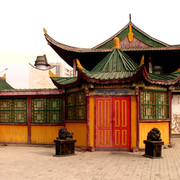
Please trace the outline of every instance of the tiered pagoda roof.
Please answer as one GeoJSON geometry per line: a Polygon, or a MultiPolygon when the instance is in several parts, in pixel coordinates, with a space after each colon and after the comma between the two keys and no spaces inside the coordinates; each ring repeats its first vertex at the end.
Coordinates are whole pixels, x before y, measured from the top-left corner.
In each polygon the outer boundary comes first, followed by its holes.
{"type": "Polygon", "coordinates": [[[143,54],[147,58],[152,55],[154,62],[161,63],[159,59],[164,59],[165,66],[168,68],[165,72],[172,72],[177,68],[176,65],[170,65],[169,68],[166,65],[168,60],[173,57],[174,64],[178,64],[180,56],[180,45],[176,45],[172,46],[165,43],[150,36],[137,27],[130,21],[127,25],[111,37],[98,45],[92,48],[80,48],[74,47],[60,43],[55,40],[51,37],[45,31],[45,37],[48,43],[56,52],[59,56],[63,59],[71,66],[73,66],[73,59],[79,59],[83,67],[91,71],[96,65],[98,61],[99,63],[108,53],[112,51],[113,47],[113,39],[117,36],[120,40],[119,45],[122,51],[129,55],[138,64],[143,54]]]}
{"type": "MultiPolygon", "coordinates": [[[[140,66],[139,66],[126,54],[118,48],[117,48],[113,50],[108,54],[90,71],[89,71],[85,69],[80,65],[76,67],[78,67],[78,77],[60,78],[62,77],[51,77],[51,78],[54,83],[58,88],[69,87],[77,85],[80,81],[81,80],[85,80],[85,81],[97,84],[113,84],[134,82],[135,81],[139,78],[143,79],[151,84],[171,85],[179,82],[180,80],[180,73],[176,73],[165,75],[156,74],[148,73],[147,72],[144,64],[140,66]]],[[[115,47],[117,47],[116,44],[115,47]]]]}

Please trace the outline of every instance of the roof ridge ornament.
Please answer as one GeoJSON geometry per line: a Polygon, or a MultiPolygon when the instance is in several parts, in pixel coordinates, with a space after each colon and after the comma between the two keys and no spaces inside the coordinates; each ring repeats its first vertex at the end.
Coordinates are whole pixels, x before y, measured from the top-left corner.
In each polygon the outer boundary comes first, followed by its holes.
{"type": "Polygon", "coordinates": [[[49,77],[60,77],[56,75],[50,70],[49,71],[49,77]]]}
{"type": "Polygon", "coordinates": [[[76,58],[76,63],[78,68],[80,68],[86,70],[81,64],[79,60],[77,59],[76,58]]]}
{"type": "Polygon", "coordinates": [[[47,30],[44,28],[43,27],[44,34],[47,34],[47,30]]]}
{"type": "Polygon", "coordinates": [[[134,35],[132,31],[132,26],[133,25],[129,24],[129,30],[128,37],[130,44],[133,40],[133,35],[134,35]]]}
{"type": "Polygon", "coordinates": [[[141,59],[140,65],[139,66],[145,65],[144,64],[144,54],[141,59]]]}
{"type": "Polygon", "coordinates": [[[115,37],[114,40],[114,48],[117,49],[121,49],[119,47],[119,43],[120,41],[118,37],[115,37]]]}

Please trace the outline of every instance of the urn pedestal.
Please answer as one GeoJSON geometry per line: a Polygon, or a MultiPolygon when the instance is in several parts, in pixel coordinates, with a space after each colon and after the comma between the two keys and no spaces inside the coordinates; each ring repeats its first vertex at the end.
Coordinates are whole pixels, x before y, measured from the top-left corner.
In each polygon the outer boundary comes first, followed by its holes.
{"type": "Polygon", "coordinates": [[[145,157],[154,158],[160,158],[162,155],[162,145],[164,145],[164,142],[162,141],[156,141],[144,140],[145,146],[145,155],[144,155],[145,157]]]}
{"type": "Polygon", "coordinates": [[[57,139],[58,140],[54,140],[56,153],[55,155],[57,156],[66,155],[71,155],[75,153],[75,144],[76,140],[71,139],[69,140],[65,139],[67,140],[63,140],[57,139]]]}

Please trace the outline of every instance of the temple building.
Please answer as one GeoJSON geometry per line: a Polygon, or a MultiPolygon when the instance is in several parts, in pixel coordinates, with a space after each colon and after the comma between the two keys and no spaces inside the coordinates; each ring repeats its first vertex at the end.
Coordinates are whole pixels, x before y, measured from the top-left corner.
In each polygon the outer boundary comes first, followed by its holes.
{"type": "MultiPolygon", "coordinates": [[[[73,77],[60,77],[50,68],[50,78],[56,89],[30,89],[26,90],[6,89],[0,91],[0,142],[7,143],[11,142],[45,144],[52,144],[58,135],[58,129],[63,126],[74,133],[74,137],[77,141],[76,146],[86,150],[118,150],[135,151],[140,149],[144,149],[144,141],[147,137],[148,132],[153,128],[158,128],[161,133],[162,141],[167,145],[171,144],[172,128],[175,127],[178,132],[178,120],[180,112],[177,108],[174,112],[178,116],[173,116],[173,108],[180,104],[180,71],[179,67],[180,61],[180,46],[172,46],[153,38],[135,26],[131,21],[121,30],[107,40],[92,48],[78,48],[69,46],[58,42],[48,35],[45,29],[45,37],[48,43],[60,57],[73,67],[73,77]],[[176,122],[171,118],[176,117],[176,122]],[[169,63],[170,59],[173,63],[169,63]],[[172,122],[176,123],[172,126],[172,122]]],[[[36,68],[40,68],[43,70],[50,67],[48,63],[41,64],[35,63],[36,68]]]]}

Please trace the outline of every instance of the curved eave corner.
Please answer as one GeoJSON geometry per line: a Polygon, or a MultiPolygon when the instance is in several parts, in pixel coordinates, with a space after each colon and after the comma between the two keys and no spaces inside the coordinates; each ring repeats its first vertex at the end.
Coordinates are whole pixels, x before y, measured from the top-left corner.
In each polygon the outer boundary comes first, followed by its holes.
{"type": "Polygon", "coordinates": [[[174,85],[178,83],[179,81],[180,83],[180,75],[174,79],[170,80],[164,80],[154,79],[150,78],[146,70],[146,68],[143,74],[145,78],[145,81],[146,79],[149,83],[153,84],[162,85],[174,85]]]}
{"type": "Polygon", "coordinates": [[[57,81],[52,78],[54,77],[50,77],[50,78],[55,86],[59,89],[61,89],[73,87],[77,86],[79,84],[80,78],[76,77],[78,78],[74,81],[70,83],[65,84],[61,84],[57,82],[57,81]]]}

